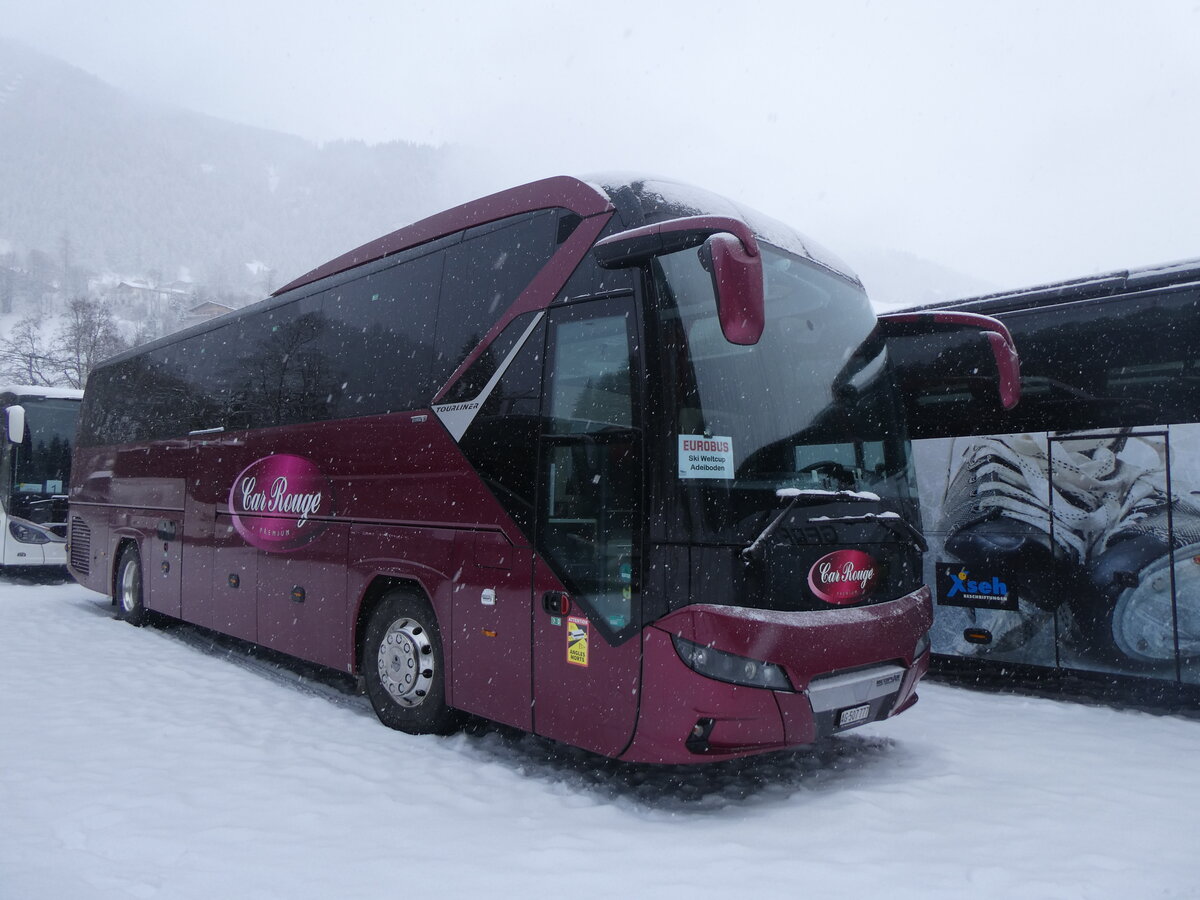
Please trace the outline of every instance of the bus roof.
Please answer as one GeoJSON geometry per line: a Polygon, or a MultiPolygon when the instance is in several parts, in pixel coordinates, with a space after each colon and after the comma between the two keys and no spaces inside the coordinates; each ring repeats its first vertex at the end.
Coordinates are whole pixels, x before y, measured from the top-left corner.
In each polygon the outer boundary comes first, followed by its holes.
{"type": "Polygon", "coordinates": [[[566,208],[584,218],[612,209],[607,197],[597,187],[568,176],[559,176],[538,181],[490,195],[441,212],[364,244],[323,264],[276,290],[271,296],[278,296],[299,287],[473,226],[480,225],[513,215],[554,206],[566,208]]]}
{"type": "Polygon", "coordinates": [[[627,227],[632,228],[680,217],[701,214],[729,215],[744,220],[761,239],[818,263],[858,284],[862,284],[850,268],[827,250],[783,223],[708,191],[665,179],[631,175],[599,175],[580,179],[569,176],[547,178],[471,201],[397,230],[347,252],[282,286],[271,295],[276,297],[300,287],[464,229],[525,212],[555,206],[564,208],[584,218],[616,209],[627,227]]]}
{"type": "Polygon", "coordinates": [[[1118,271],[1013,290],[918,306],[910,309],[954,309],[991,314],[1074,301],[1094,299],[1200,282],[1200,258],[1118,271]]]}
{"type": "Polygon", "coordinates": [[[698,215],[723,215],[743,220],[759,238],[768,243],[816,263],[861,287],[861,281],[848,265],[820,244],[786,224],[744,205],[704,189],[662,178],[652,177],[608,175],[593,178],[611,198],[629,229],[677,218],[698,215]]]}
{"type": "Polygon", "coordinates": [[[82,399],[83,391],[78,389],[42,386],[18,385],[0,385],[0,395],[13,394],[19,397],[39,397],[49,399],[82,399]]]}

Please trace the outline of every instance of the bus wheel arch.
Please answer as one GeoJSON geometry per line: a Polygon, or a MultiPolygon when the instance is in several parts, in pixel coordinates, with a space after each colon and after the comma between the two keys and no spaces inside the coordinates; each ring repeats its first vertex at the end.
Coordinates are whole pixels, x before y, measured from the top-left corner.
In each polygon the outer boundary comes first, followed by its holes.
{"type": "Polygon", "coordinates": [[[388,727],[414,734],[449,734],[459,727],[460,715],[446,704],[446,671],[444,646],[434,611],[424,592],[407,581],[387,581],[378,592],[374,584],[360,616],[360,668],[368,696],[379,719],[388,727]]]}
{"type": "Polygon", "coordinates": [[[136,541],[132,539],[124,539],[118,545],[115,555],[117,562],[114,570],[112,595],[117,617],[136,627],[145,624],[148,612],[145,604],[143,571],[140,558],[140,552],[136,541]]]}
{"type": "Polygon", "coordinates": [[[355,620],[353,639],[354,657],[353,661],[354,673],[361,677],[364,672],[366,634],[374,611],[387,596],[394,591],[405,591],[419,597],[428,603],[428,596],[422,585],[413,579],[381,574],[373,578],[364,591],[360,600],[355,620]]]}

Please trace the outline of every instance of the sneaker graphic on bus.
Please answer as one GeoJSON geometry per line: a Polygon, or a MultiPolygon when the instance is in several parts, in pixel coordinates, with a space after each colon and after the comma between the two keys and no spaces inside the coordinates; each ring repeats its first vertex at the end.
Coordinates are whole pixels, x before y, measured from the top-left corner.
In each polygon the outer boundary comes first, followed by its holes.
{"type": "Polygon", "coordinates": [[[953,455],[952,476],[943,505],[947,552],[959,559],[1005,566],[1020,589],[1020,612],[989,616],[995,637],[991,651],[1012,651],[1027,642],[1065,600],[1069,605],[1080,649],[1145,662],[1161,662],[1174,659],[1176,622],[1181,656],[1200,655],[1200,613],[1181,604],[1172,613],[1172,597],[1196,596],[1200,585],[1200,509],[1184,500],[1167,501],[1164,445],[1131,435],[1055,441],[1051,453],[1039,435],[1021,434],[962,440],[953,455]],[[1142,466],[1122,456],[1136,442],[1142,460],[1157,462],[1142,466]],[[1171,552],[1177,554],[1172,595],[1171,552]]]}
{"type": "Polygon", "coordinates": [[[1200,658],[1200,606],[1182,600],[1200,596],[1200,508],[1183,498],[1170,503],[1165,492],[1156,492],[1130,505],[1123,517],[1106,537],[1089,572],[1104,601],[1102,621],[1075,613],[1080,626],[1093,629],[1090,638],[1100,643],[1110,639],[1118,652],[1130,659],[1146,663],[1161,663],[1175,660],[1177,642],[1180,658],[1200,658]]]}

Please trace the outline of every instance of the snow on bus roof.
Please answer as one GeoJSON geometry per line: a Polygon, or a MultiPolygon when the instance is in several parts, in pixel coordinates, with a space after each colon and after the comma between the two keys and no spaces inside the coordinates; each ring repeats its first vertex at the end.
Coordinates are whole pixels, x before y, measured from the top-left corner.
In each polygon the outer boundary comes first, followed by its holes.
{"type": "Polygon", "coordinates": [[[776,247],[812,261],[860,285],[861,281],[851,267],[822,245],[788,225],[754,209],[702,188],[660,177],[613,174],[589,176],[586,180],[596,184],[607,193],[624,213],[628,208],[622,202],[622,195],[632,194],[640,206],[644,222],[630,222],[631,226],[656,223],[668,219],[697,214],[721,215],[737,218],[747,223],[758,238],[776,247]]]}
{"type": "Polygon", "coordinates": [[[78,389],[55,387],[23,385],[0,385],[0,395],[12,393],[20,397],[40,397],[50,399],[81,399],[84,391],[78,389]]]}

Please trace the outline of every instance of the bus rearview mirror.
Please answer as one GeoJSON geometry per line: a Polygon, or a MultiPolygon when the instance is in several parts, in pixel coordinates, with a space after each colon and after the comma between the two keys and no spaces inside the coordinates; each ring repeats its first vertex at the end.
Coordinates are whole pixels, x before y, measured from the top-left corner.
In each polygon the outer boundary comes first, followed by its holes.
{"type": "Polygon", "coordinates": [[[5,408],[7,435],[9,442],[18,444],[23,442],[25,431],[25,409],[18,404],[5,408]]]}
{"type": "Polygon", "coordinates": [[[1017,349],[1008,328],[1001,322],[993,317],[967,312],[934,310],[926,312],[904,312],[881,315],[878,320],[883,334],[888,338],[917,337],[922,335],[952,332],[977,332],[986,343],[995,366],[996,384],[1001,405],[1006,410],[1016,407],[1021,397],[1020,364],[1017,349]]]}
{"type": "Polygon", "coordinates": [[[711,275],[723,334],[730,343],[745,345],[756,344],[763,331],[765,317],[762,261],[756,238],[747,224],[739,219],[722,216],[691,216],[666,221],[618,233],[598,241],[593,250],[597,263],[605,269],[624,268],[643,264],[655,257],[700,246],[701,261],[711,275]]]}
{"type": "Polygon", "coordinates": [[[741,345],[752,345],[757,343],[763,332],[765,321],[764,289],[761,256],[748,254],[740,241],[731,234],[719,233],[708,239],[701,249],[701,258],[711,275],[718,308],[718,315],[724,337],[731,343],[741,345]]]}
{"type": "Polygon", "coordinates": [[[1005,410],[1013,409],[1019,403],[1021,392],[1019,356],[1010,336],[993,331],[985,331],[984,335],[989,343],[996,363],[1001,404],[1005,410]]]}

